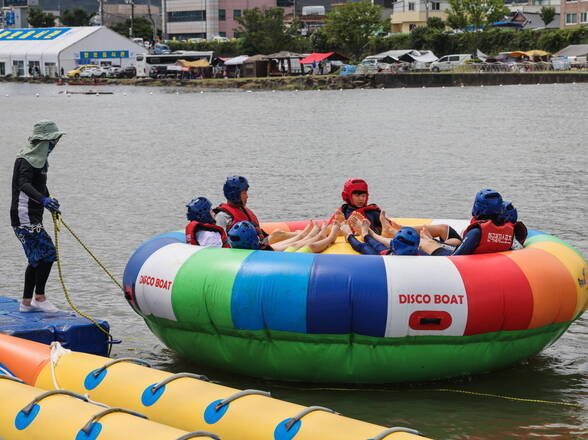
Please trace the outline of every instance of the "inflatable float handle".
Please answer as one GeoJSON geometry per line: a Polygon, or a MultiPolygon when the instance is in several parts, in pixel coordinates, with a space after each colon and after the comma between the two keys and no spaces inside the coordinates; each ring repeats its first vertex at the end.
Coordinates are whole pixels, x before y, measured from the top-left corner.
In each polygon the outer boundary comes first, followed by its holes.
{"type": "Polygon", "coordinates": [[[113,407],[102,411],[94,415],[84,426],[81,431],[83,431],[88,437],[90,434],[93,426],[95,422],[96,422],[104,416],[108,414],[117,412],[124,413],[143,418],[148,420],[147,416],[146,416],[137,412],[125,409],[123,408],[113,407]]]}
{"type": "Polygon", "coordinates": [[[4,375],[6,374],[0,374],[0,379],[4,379],[13,381],[24,384],[25,382],[19,378],[14,376],[4,375]]]}
{"type": "Polygon", "coordinates": [[[398,432],[403,432],[408,433],[419,436],[423,436],[420,432],[410,428],[402,427],[394,427],[387,429],[376,436],[372,439],[368,439],[371,440],[382,440],[390,434],[398,432]]]}
{"type": "Polygon", "coordinates": [[[339,415],[339,413],[331,409],[319,406],[313,406],[306,408],[300,412],[288,421],[285,425],[286,431],[290,431],[293,425],[301,419],[306,415],[312,412],[317,411],[324,411],[333,414],[339,415]]]}
{"type": "Polygon", "coordinates": [[[247,389],[236,393],[226,398],[217,404],[216,404],[214,408],[217,413],[222,407],[239,398],[249,395],[262,395],[267,397],[271,397],[271,393],[263,391],[251,389],[247,389]]]}
{"type": "Polygon", "coordinates": [[[151,368],[151,365],[147,362],[140,359],[134,358],[129,358],[131,357],[127,358],[121,358],[115,359],[105,364],[101,367],[97,369],[92,373],[95,378],[99,376],[102,372],[111,366],[118,363],[123,362],[130,362],[141,365],[151,368]]]}
{"type": "Polygon", "coordinates": [[[182,373],[178,373],[168,377],[160,382],[152,386],[151,389],[152,394],[156,393],[158,389],[175,380],[181,378],[191,378],[200,380],[210,382],[210,379],[204,375],[195,374],[191,373],[184,372],[182,373]]]}
{"type": "Polygon", "coordinates": [[[194,438],[199,437],[208,437],[214,440],[220,440],[220,437],[212,433],[205,431],[195,431],[183,435],[177,438],[176,440],[185,440],[194,438]]]}
{"type": "Polygon", "coordinates": [[[24,415],[28,416],[35,405],[44,399],[50,396],[55,395],[66,395],[77,398],[86,402],[88,402],[88,398],[80,394],[71,391],[65,390],[52,390],[43,393],[34,398],[31,402],[24,407],[21,411],[24,415]]]}

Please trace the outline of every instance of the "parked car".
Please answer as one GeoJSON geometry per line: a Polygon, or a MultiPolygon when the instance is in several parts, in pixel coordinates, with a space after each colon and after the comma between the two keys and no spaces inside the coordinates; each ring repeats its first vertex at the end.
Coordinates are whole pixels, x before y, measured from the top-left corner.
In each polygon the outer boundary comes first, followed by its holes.
{"type": "Polygon", "coordinates": [[[161,43],[157,43],[154,45],[153,54],[159,55],[172,53],[168,45],[161,43]]]}
{"type": "Polygon", "coordinates": [[[452,55],[447,55],[442,57],[438,60],[431,63],[429,67],[432,72],[436,72],[453,70],[456,67],[465,64],[467,60],[471,60],[472,58],[471,54],[454,54],[452,55]]]}
{"type": "Polygon", "coordinates": [[[80,77],[82,72],[87,69],[95,68],[99,67],[97,65],[93,64],[89,64],[85,65],[82,65],[72,70],[67,72],[67,77],[70,78],[76,78],[80,77]]]}
{"type": "Polygon", "coordinates": [[[113,78],[117,78],[121,77],[123,71],[122,67],[117,65],[113,65],[108,68],[108,75],[106,76],[113,78]]]}
{"type": "Polygon", "coordinates": [[[226,42],[230,41],[227,37],[221,36],[214,36],[213,38],[212,36],[212,41],[217,42],[226,42]]]}
{"type": "Polygon", "coordinates": [[[100,68],[96,67],[91,67],[93,68],[87,68],[82,70],[79,75],[80,78],[95,78],[100,76],[101,72],[100,68]]]}
{"type": "Polygon", "coordinates": [[[132,78],[136,77],[136,72],[137,74],[136,68],[133,66],[127,66],[129,67],[124,68],[121,74],[121,77],[128,78],[132,78]]]}

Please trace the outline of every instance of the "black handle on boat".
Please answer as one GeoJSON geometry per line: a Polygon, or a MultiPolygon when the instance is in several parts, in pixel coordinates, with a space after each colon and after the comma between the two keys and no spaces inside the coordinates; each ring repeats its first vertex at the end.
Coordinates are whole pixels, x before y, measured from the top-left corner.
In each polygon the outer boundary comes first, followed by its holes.
{"type": "Polygon", "coordinates": [[[77,398],[86,402],[88,402],[88,398],[82,395],[71,391],[65,390],[53,390],[42,393],[35,398],[21,410],[27,417],[35,405],[44,399],[53,395],[66,395],[77,398]]]}
{"type": "Polygon", "coordinates": [[[208,437],[214,440],[221,440],[220,437],[215,434],[205,431],[195,431],[182,435],[183,436],[177,438],[176,440],[185,440],[194,438],[199,437],[208,437]]]}
{"type": "Polygon", "coordinates": [[[115,412],[124,413],[143,418],[148,420],[148,417],[144,415],[134,411],[128,410],[123,408],[113,407],[114,408],[109,408],[102,411],[94,415],[84,426],[81,431],[83,431],[86,435],[90,435],[93,424],[99,420],[104,416],[108,414],[115,413],[115,412]]]}
{"type": "Polygon", "coordinates": [[[103,366],[96,370],[92,373],[94,377],[98,377],[102,372],[111,366],[121,362],[130,362],[148,367],[152,366],[147,362],[140,359],[134,358],[129,358],[131,357],[127,358],[121,358],[115,359],[103,365],[103,366]]]}
{"type": "Polygon", "coordinates": [[[9,380],[23,384],[25,384],[25,382],[19,378],[14,376],[6,375],[8,374],[0,374],[0,379],[4,379],[9,380]]]}
{"type": "Polygon", "coordinates": [[[175,380],[182,378],[188,378],[197,379],[202,381],[211,382],[206,376],[190,373],[184,372],[182,373],[178,373],[171,376],[152,386],[151,389],[152,394],[155,394],[159,388],[175,380]]]}
{"type": "Polygon", "coordinates": [[[239,398],[249,395],[262,395],[266,397],[271,397],[271,394],[268,392],[257,390],[251,389],[247,389],[249,390],[244,390],[236,393],[228,397],[215,405],[214,409],[218,412],[222,407],[239,398]]]}
{"type": "Polygon", "coordinates": [[[306,415],[312,412],[317,411],[324,411],[333,414],[339,415],[339,413],[331,409],[319,406],[313,406],[306,408],[300,412],[288,421],[285,425],[286,431],[290,431],[293,425],[301,419],[306,415]]]}
{"type": "Polygon", "coordinates": [[[402,427],[392,427],[388,429],[387,429],[376,436],[372,439],[370,440],[382,440],[389,435],[393,433],[402,432],[408,433],[419,436],[423,436],[420,432],[410,428],[402,427]]]}

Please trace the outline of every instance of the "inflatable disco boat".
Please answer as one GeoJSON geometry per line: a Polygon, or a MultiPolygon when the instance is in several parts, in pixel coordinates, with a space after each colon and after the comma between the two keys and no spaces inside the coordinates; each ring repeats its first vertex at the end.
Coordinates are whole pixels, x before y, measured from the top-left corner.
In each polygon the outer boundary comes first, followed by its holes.
{"type": "MultiPolygon", "coordinates": [[[[451,257],[374,256],[358,255],[344,242],[337,243],[322,254],[290,253],[202,247],[185,244],[184,234],[180,232],[167,233],[148,240],[131,256],[124,273],[125,296],[156,336],[174,351],[199,363],[251,376],[296,381],[371,383],[432,380],[491,371],[529,358],[556,341],[587,307],[588,291],[586,283],[587,262],[580,253],[563,241],[546,233],[530,231],[524,249],[499,253],[451,257]]],[[[448,223],[460,232],[469,221],[418,219],[395,219],[398,223],[407,225],[448,223]]],[[[263,224],[265,230],[300,230],[307,222],[263,224]]]]}

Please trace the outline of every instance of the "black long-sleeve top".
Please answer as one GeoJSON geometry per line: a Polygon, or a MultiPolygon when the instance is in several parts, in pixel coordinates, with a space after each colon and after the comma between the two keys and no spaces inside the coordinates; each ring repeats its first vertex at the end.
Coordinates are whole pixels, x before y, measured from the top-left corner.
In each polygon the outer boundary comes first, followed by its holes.
{"type": "Polygon", "coordinates": [[[49,196],[49,191],[46,185],[48,164],[46,163],[43,168],[35,168],[28,163],[25,158],[17,158],[15,162],[12,181],[12,200],[10,212],[12,227],[17,226],[37,224],[42,223],[43,212],[44,208],[41,202],[42,199],[49,196]]]}

